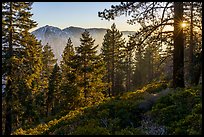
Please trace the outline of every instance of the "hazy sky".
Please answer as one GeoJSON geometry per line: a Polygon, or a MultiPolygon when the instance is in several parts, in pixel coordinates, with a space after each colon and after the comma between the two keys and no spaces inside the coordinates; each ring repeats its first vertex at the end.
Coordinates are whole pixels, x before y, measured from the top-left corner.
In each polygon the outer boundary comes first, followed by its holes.
{"type": "Polygon", "coordinates": [[[127,30],[134,31],[138,28],[134,25],[130,25],[127,23],[127,19],[131,18],[130,17],[122,16],[118,17],[113,21],[102,20],[98,17],[98,13],[99,11],[103,11],[106,7],[108,9],[112,6],[110,5],[115,5],[119,3],[120,2],[34,2],[31,12],[33,13],[33,17],[31,18],[38,22],[38,26],[35,28],[31,30],[33,30],[46,25],[51,25],[63,29],[67,27],[72,26],[87,28],[111,28],[109,27],[115,22],[117,28],[121,31],[127,30]]]}

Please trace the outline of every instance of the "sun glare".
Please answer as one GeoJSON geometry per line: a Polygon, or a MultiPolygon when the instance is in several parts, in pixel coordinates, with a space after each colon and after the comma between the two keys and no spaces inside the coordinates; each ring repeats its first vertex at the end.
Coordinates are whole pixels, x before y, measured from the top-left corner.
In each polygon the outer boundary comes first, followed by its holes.
{"type": "Polygon", "coordinates": [[[183,28],[187,27],[187,23],[183,22],[181,24],[182,29],[183,28]]]}

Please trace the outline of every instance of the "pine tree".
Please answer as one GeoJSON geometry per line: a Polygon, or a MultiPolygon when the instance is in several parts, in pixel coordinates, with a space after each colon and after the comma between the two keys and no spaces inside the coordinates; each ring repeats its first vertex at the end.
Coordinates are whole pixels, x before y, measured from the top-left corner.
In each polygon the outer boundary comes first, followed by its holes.
{"type": "Polygon", "coordinates": [[[30,12],[32,4],[32,2],[3,2],[2,5],[2,41],[3,69],[3,73],[6,80],[6,108],[7,106],[6,113],[5,134],[7,135],[11,134],[12,130],[12,123],[13,111],[12,113],[13,105],[13,95],[16,94],[15,92],[16,87],[15,83],[17,78],[13,76],[18,76],[18,74],[14,73],[17,71],[13,68],[18,68],[19,70],[18,64],[19,56],[21,55],[21,51],[25,49],[25,47],[24,43],[26,43],[23,38],[23,34],[24,36],[28,31],[29,30],[37,25],[36,22],[35,22],[31,19],[32,15],[30,12]],[[17,64],[17,66],[14,66],[14,64],[17,64]]]}
{"type": "MultiPolygon", "coordinates": [[[[104,35],[104,39],[101,50],[102,51],[103,59],[105,63],[107,72],[107,74],[104,79],[106,81],[110,84],[111,84],[111,53],[110,55],[111,51],[111,47],[109,46],[110,44],[109,45],[110,41],[110,31],[112,30],[108,29],[106,34],[104,35]]],[[[112,89],[109,84],[108,89],[108,95],[110,98],[112,91],[112,89]]]]}
{"type": "Polygon", "coordinates": [[[123,50],[121,50],[124,46],[125,45],[125,41],[122,37],[122,33],[120,33],[117,29],[115,24],[114,23],[111,27],[111,29],[107,30],[107,32],[104,37],[104,41],[102,47],[102,52],[104,60],[106,64],[106,68],[108,72],[107,78],[109,83],[110,81],[111,83],[111,88],[107,91],[109,92],[109,96],[111,95],[115,95],[115,94],[120,92],[123,87],[122,84],[123,78],[121,74],[122,73],[121,69],[121,65],[122,61],[123,50]]]}
{"type": "Polygon", "coordinates": [[[199,71],[200,62],[199,64],[197,61],[196,56],[197,52],[199,54],[201,53],[202,31],[201,23],[202,15],[202,2],[185,2],[184,4],[184,8],[183,19],[186,24],[186,27],[183,28],[184,38],[184,56],[184,63],[185,61],[184,71],[185,71],[187,75],[183,76],[185,77],[186,85],[196,85],[195,78],[197,71],[199,71]],[[185,9],[189,9],[190,10],[185,10],[185,9]]]}
{"type": "Polygon", "coordinates": [[[47,97],[46,103],[47,107],[47,116],[53,115],[56,114],[56,111],[60,104],[60,94],[61,78],[61,72],[59,67],[56,62],[50,77],[49,79],[49,83],[47,97]]]}
{"type": "Polygon", "coordinates": [[[158,68],[159,67],[157,67],[160,61],[161,57],[160,56],[160,52],[159,54],[160,50],[159,47],[157,43],[148,43],[145,48],[144,57],[145,67],[143,68],[146,68],[145,71],[146,76],[144,76],[146,80],[145,83],[148,83],[154,80],[156,79],[154,78],[159,78],[159,77],[161,73],[158,68]]]}
{"type": "Polygon", "coordinates": [[[145,46],[141,44],[140,45],[140,41],[137,36],[138,35],[135,35],[131,36],[131,45],[134,45],[135,46],[134,51],[134,55],[135,53],[134,58],[135,62],[134,65],[133,82],[133,86],[134,84],[135,88],[137,88],[143,85],[145,80],[143,76],[145,74],[144,69],[145,68],[144,63],[145,65],[144,60],[144,56],[145,48],[144,50],[145,46]]]}
{"type": "Polygon", "coordinates": [[[46,116],[46,104],[48,89],[49,78],[51,74],[55,64],[56,64],[57,60],[57,58],[56,60],[53,52],[51,46],[47,43],[43,48],[43,53],[42,51],[43,58],[42,56],[43,69],[41,73],[41,82],[38,83],[39,84],[41,83],[41,85],[40,85],[42,88],[41,92],[37,95],[36,103],[38,104],[39,108],[39,112],[42,116],[46,116]]]}
{"type": "Polygon", "coordinates": [[[43,48],[43,61],[42,59],[43,63],[43,77],[47,79],[49,79],[50,76],[55,64],[56,64],[57,60],[57,58],[56,60],[53,52],[51,46],[47,43],[43,48]]]}
{"type": "Polygon", "coordinates": [[[184,58],[183,54],[184,50],[183,39],[183,33],[182,29],[179,24],[183,22],[183,2],[149,2],[121,2],[121,4],[115,6],[111,6],[111,9],[107,10],[106,8],[103,12],[98,13],[99,16],[108,20],[113,19],[118,16],[122,15],[127,14],[132,16],[132,19],[128,20],[128,23],[131,24],[139,23],[142,27],[139,31],[140,33],[137,34],[141,39],[140,45],[145,42],[148,38],[150,36],[156,32],[160,31],[157,35],[162,37],[161,40],[166,37],[167,37],[168,41],[171,45],[172,41],[174,41],[173,64],[173,84],[175,88],[178,87],[184,87],[184,65],[183,58],[184,58]],[[164,31],[164,27],[170,25],[174,25],[174,31],[164,31]],[[174,9],[174,14],[170,14],[172,13],[172,6],[174,9]],[[163,12],[158,12],[160,10],[163,12]],[[166,33],[166,35],[162,34],[166,33]]]}
{"type": "Polygon", "coordinates": [[[21,58],[16,59],[16,61],[20,62],[18,68],[16,68],[16,72],[18,75],[17,90],[17,94],[13,97],[18,96],[16,97],[19,101],[19,102],[26,111],[25,111],[21,117],[22,117],[22,125],[26,124],[25,121],[32,122],[34,122],[37,118],[35,117],[38,117],[37,111],[37,107],[35,103],[35,96],[40,92],[41,88],[39,85],[40,78],[42,69],[42,47],[38,41],[36,40],[34,36],[27,31],[23,37],[23,41],[25,41],[21,44],[25,46],[25,50],[21,52],[22,56],[21,58]]]}
{"type": "Polygon", "coordinates": [[[133,67],[133,51],[135,46],[132,38],[134,37],[129,36],[129,40],[127,44],[125,45],[124,49],[125,53],[124,51],[125,55],[124,54],[125,58],[125,62],[124,60],[125,66],[124,64],[125,68],[126,82],[125,81],[126,85],[126,92],[132,90],[133,86],[132,79],[133,75],[132,77],[133,73],[132,71],[133,67]]]}
{"type": "Polygon", "coordinates": [[[77,105],[76,100],[77,93],[76,82],[77,72],[76,74],[75,53],[74,48],[72,42],[70,38],[69,38],[67,42],[67,44],[63,52],[61,64],[62,76],[62,95],[61,104],[62,108],[67,109],[73,109],[77,105]]]}
{"type": "Polygon", "coordinates": [[[102,93],[105,89],[107,85],[102,80],[104,76],[105,70],[103,66],[104,64],[100,57],[100,55],[97,55],[97,49],[98,45],[94,46],[94,41],[96,41],[92,38],[87,30],[86,29],[84,33],[82,33],[82,37],[80,38],[81,44],[80,46],[76,48],[76,56],[77,72],[78,75],[77,80],[77,85],[79,92],[79,96],[78,100],[81,104],[83,106],[90,105],[99,102],[103,99],[103,93],[102,93]]]}

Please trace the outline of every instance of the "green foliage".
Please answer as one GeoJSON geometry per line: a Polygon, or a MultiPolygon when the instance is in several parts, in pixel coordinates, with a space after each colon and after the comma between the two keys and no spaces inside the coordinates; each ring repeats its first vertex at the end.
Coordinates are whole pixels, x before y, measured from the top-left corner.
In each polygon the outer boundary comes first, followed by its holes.
{"type": "Polygon", "coordinates": [[[56,114],[56,112],[60,105],[59,100],[60,102],[60,94],[61,78],[61,71],[59,67],[56,62],[50,77],[49,79],[49,83],[47,97],[46,103],[47,107],[47,114],[49,117],[50,113],[51,112],[53,113],[51,114],[56,114]]]}
{"type": "Polygon", "coordinates": [[[94,120],[96,119],[91,119],[87,121],[86,121],[85,125],[81,126],[78,126],[72,134],[73,135],[110,135],[110,131],[106,128],[102,127],[100,127],[98,121],[94,120]]]}
{"type": "Polygon", "coordinates": [[[152,116],[157,123],[163,125],[167,126],[168,130],[168,134],[184,134],[188,135],[193,134],[201,134],[201,119],[202,121],[201,113],[202,109],[201,100],[201,91],[202,93],[201,87],[197,86],[199,87],[194,87],[187,89],[177,89],[176,91],[172,91],[172,93],[166,96],[160,98],[157,103],[153,106],[151,113],[152,116]]]}
{"type": "Polygon", "coordinates": [[[76,65],[77,63],[76,70],[75,74],[76,73],[78,74],[76,79],[77,83],[77,89],[79,94],[78,95],[76,99],[79,106],[87,106],[100,102],[104,99],[103,90],[104,92],[107,88],[107,83],[103,81],[102,81],[104,76],[106,72],[104,67],[104,63],[100,55],[97,55],[97,50],[95,49],[99,46],[98,45],[94,45],[95,40],[92,37],[88,31],[84,31],[86,32],[82,33],[82,37],[80,38],[81,44],[80,46],[76,48],[76,65]]]}
{"type": "Polygon", "coordinates": [[[62,124],[63,126],[64,122],[62,121],[66,121],[72,119],[78,115],[81,115],[83,113],[83,109],[77,109],[79,110],[71,111],[67,114],[68,115],[63,116],[57,120],[57,119],[52,120],[50,121],[46,124],[47,123],[43,124],[40,124],[34,128],[26,129],[28,130],[23,130],[22,128],[18,129],[11,134],[15,135],[34,135],[45,134],[49,134],[49,131],[55,130],[55,129],[60,127],[61,125],[59,124],[62,124]]]}
{"type": "Polygon", "coordinates": [[[143,111],[139,110],[138,107],[138,103],[140,103],[140,97],[139,95],[137,99],[137,95],[141,94],[142,93],[138,92],[133,95],[136,97],[129,99],[125,100],[118,98],[107,99],[103,103],[97,104],[72,111],[70,111],[67,115],[59,117],[59,119],[55,119],[48,122],[44,124],[41,124],[35,127],[36,128],[31,128],[26,130],[20,129],[16,130],[13,134],[15,135],[24,134],[33,134],[37,135],[42,134],[46,135],[49,134],[67,134],[65,135],[74,134],[87,134],[92,135],[99,134],[103,135],[118,134],[132,134],[141,134],[136,130],[138,129],[133,130],[134,127],[138,127],[140,124],[141,119],[140,115],[143,111]],[[132,128],[128,128],[126,127],[132,127],[132,128]]]}
{"type": "MultiPolygon", "coordinates": [[[[41,80],[43,81],[42,85],[45,93],[46,92],[47,94],[48,90],[48,84],[49,78],[51,74],[55,64],[56,64],[57,59],[54,58],[54,54],[50,45],[47,43],[43,48],[43,53],[42,51],[43,58],[42,56],[43,69],[41,73],[42,73],[41,80]]],[[[46,98],[45,96],[44,98],[46,98]]]]}
{"type": "Polygon", "coordinates": [[[121,96],[118,98],[126,100],[131,99],[131,100],[138,99],[143,100],[144,98],[145,97],[149,95],[149,93],[144,91],[143,88],[142,90],[138,90],[134,92],[127,92],[125,93],[121,96]]]}
{"type": "Polygon", "coordinates": [[[6,105],[9,111],[5,111],[6,119],[6,124],[7,126],[5,131],[9,131],[5,134],[9,134],[10,130],[24,125],[25,121],[30,124],[37,120],[36,112],[37,108],[34,104],[34,100],[35,96],[40,90],[38,83],[41,71],[42,71],[42,50],[40,44],[35,37],[35,36],[30,33],[29,30],[37,26],[36,22],[32,20],[32,15],[31,10],[32,2],[3,2],[2,5],[2,63],[3,61],[2,67],[3,73],[2,77],[5,79],[6,83],[11,83],[6,85],[6,105]]]}
{"type": "Polygon", "coordinates": [[[76,79],[78,74],[76,72],[76,66],[77,64],[75,60],[76,60],[76,58],[73,44],[72,43],[71,38],[68,38],[67,44],[63,51],[61,64],[60,64],[62,72],[62,76],[61,91],[61,109],[73,109],[78,106],[77,99],[76,99],[79,95],[79,91],[77,90],[76,83],[77,83],[76,79]]]}
{"type": "MultiPolygon", "coordinates": [[[[141,129],[143,117],[145,111],[139,108],[140,103],[144,101],[150,94],[146,90],[146,85],[142,90],[138,90],[134,92],[128,92],[120,96],[112,98],[108,98],[99,104],[96,104],[70,111],[67,115],[63,116],[59,116],[53,120],[48,121],[48,122],[26,130],[20,129],[16,130],[13,134],[24,134],[47,135],[142,135],[146,134],[145,130],[141,129]]],[[[153,108],[148,112],[152,118],[158,125],[164,125],[167,130],[167,134],[185,134],[189,135],[192,134],[194,135],[201,134],[202,107],[201,100],[201,87],[194,87],[196,88],[182,89],[178,89],[175,91],[172,89],[171,93],[165,96],[160,98],[155,104],[153,108]]],[[[149,126],[150,130],[155,127],[149,126]]],[[[153,131],[149,132],[153,134],[153,131]]]]}
{"type": "Polygon", "coordinates": [[[202,134],[202,114],[199,114],[193,113],[189,115],[188,115],[184,118],[178,121],[177,123],[177,120],[169,130],[173,133],[171,134],[178,135],[198,135],[202,134]]]}
{"type": "Polygon", "coordinates": [[[57,59],[53,58],[55,57],[51,47],[48,43],[43,47],[43,61],[42,59],[43,63],[43,69],[44,77],[50,78],[49,77],[50,75],[54,66],[56,63],[57,59]]]}
{"type": "Polygon", "coordinates": [[[157,82],[149,84],[147,86],[143,87],[143,91],[144,90],[149,93],[157,93],[161,91],[162,91],[162,90],[167,88],[167,83],[165,82],[157,82]]]}
{"type": "Polygon", "coordinates": [[[130,127],[126,127],[128,128],[122,129],[121,131],[117,131],[116,130],[115,135],[144,135],[144,133],[139,129],[130,127]]]}
{"type": "Polygon", "coordinates": [[[116,95],[123,91],[124,91],[123,82],[124,78],[123,76],[124,72],[123,68],[124,70],[122,63],[123,65],[123,55],[124,51],[122,49],[125,45],[125,39],[121,37],[124,35],[117,29],[115,24],[113,23],[110,30],[109,28],[104,36],[104,39],[101,50],[102,54],[103,61],[105,62],[105,67],[107,71],[107,73],[105,76],[105,80],[109,83],[111,83],[111,87],[109,88],[108,93],[109,96],[116,95]]]}
{"type": "Polygon", "coordinates": [[[192,113],[190,113],[186,116],[178,121],[175,121],[169,129],[172,133],[172,134],[183,135],[200,135],[202,131],[201,128],[202,130],[202,106],[201,102],[197,104],[193,107],[193,108],[191,112],[192,113]]]}

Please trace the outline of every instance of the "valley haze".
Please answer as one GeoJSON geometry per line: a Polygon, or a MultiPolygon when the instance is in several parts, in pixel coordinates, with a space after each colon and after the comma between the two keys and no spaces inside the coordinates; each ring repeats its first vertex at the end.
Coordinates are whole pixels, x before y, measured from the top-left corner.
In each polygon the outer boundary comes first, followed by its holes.
{"type": "MultiPolygon", "coordinates": [[[[80,39],[82,36],[81,34],[86,30],[88,31],[93,38],[94,39],[95,39],[94,45],[99,45],[98,49],[98,53],[99,53],[101,48],[104,36],[106,33],[107,29],[105,28],[83,28],[71,26],[63,29],[60,29],[60,28],[48,25],[46,25],[35,30],[30,33],[34,34],[39,41],[41,40],[41,44],[44,46],[48,43],[51,47],[56,58],[58,63],[62,60],[62,56],[61,56],[66,45],[68,38],[70,37],[74,47],[78,47],[80,44],[80,39]]],[[[133,34],[136,32],[134,31],[121,31],[123,34],[123,39],[124,37],[127,43],[128,40],[128,35],[133,34]]]]}

